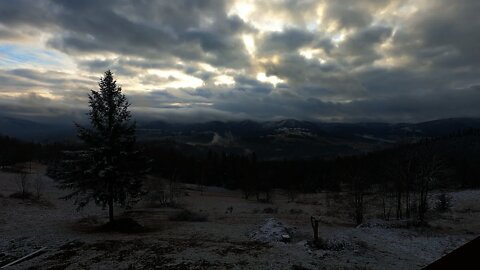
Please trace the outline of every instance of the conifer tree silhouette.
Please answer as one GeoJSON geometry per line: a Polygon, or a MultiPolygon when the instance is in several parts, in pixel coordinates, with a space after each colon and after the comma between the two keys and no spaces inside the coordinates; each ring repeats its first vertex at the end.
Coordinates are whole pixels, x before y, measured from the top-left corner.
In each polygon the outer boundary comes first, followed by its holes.
{"type": "Polygon", "coordinates": [[[63,168],[59,178],[60,188],[73,190],[64,199],[74,198],[79,208],[83,207],[93,200],[98,205],[104,207],[108,206],[110,223],[114,220],[114,204],[118,204],[124,207],[128,206],[137,201],[142,194],[142,183],[146,173],[146,162],[135,148],[136,137],[135,132],[136,123],[131,120],[132,116],[129,110],[130,105],[121,88],[116,85],[112,72],[109,69],[99,81],[99,91],[91,90],[89,97],[90,110],[87,114],[91,123],[87,128],[75,123],[78,130],[78,136],[84,143],[84,150],[66,153],[66,158],[63,163],[63,168]]]}

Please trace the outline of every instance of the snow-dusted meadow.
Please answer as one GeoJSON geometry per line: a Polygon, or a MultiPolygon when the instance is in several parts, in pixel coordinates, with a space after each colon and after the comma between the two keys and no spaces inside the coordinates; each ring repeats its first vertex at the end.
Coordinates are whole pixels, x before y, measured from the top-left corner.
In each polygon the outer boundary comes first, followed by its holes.
{"type": "Polygon", "coordinates": [[[131,217],[147,228],[146,232],[129,234],[98,231],[98,227],[106,221],[107,213],[93,204],[76,213],[73,203],[59,199],[66,192],[56,189],[54,181],[43,175],[44,167],[35,165],[34,171],[42,176],[42,198],[41,202],[10,198],[9,195],[18,191],[18,179],[14,173],[0,172],[0,267],[45,246],[47,251],[38,256],[6,269],[419,269],[457,247],[477,236],[480,232],[480,190],[451,191],[453,208],[445,213],[429,212],[429,228],[408,227],[406,221],[381,221],[380,210],[375,208],[375,198],[371,198],[371,206],[367,208],[366,222],[357,228],[349,215],[345,197],[340,194],[329,195],[328,200],[325,194],[300,194],[295,201],[289,203],[282,191],[276,191],[272,203],[260,203],[254,200],[244,200],[240,191],[232,191],[219,188],[184,185],[176,207],[159,207],[147,197],[132,209],[125,211],[117,209],[117,216],[131,217]],[[169,221],[169,216],[176,213],[184,209],[207,216],[207,222],[169,221]],[[319,233],[325,244],[322,249],[311,248],[308,243],[313,237],[310,221],[311,214],[321,218],[319,233]],[[283,234],[289,234],[290,242],[282,242],[283,234]]]}

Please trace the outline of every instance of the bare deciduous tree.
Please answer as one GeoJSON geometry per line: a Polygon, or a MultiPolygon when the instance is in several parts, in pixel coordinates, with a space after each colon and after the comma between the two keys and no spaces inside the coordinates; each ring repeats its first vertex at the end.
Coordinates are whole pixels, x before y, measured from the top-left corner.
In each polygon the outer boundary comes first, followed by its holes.
{"type": "Polygon", "coordinates": [[[22,166],[18,168],[17,177],[16,175],[18,185],[21,193],[21,198],[23,198],[23,199],[27,197],[29,193],[28,189],[29,187],[29,180],[28,174],[25,167],[23,166],[22,166]]]}
{"type": "Polygon", "coordinates": [[[34,182],[35,196],[38,201],[41,198],[44,187],[44,184],[42,176],[40,174],[36,174],[35,179],[34,177],[34,182]]]}
{"type": "Polygon", "coordinates": [[[428,197],[433,186],[439,182],[441,178],[445,175],[446,171],[444,162],[439,156],[432,153],[429,149],[425,147],[422,152],[420,165],[418,173],[417,181],[417,185],[419,190],[419,195],[418,218],[420,222],[425,222],[425,215],[429,208],[428,201],[428,197]]]}

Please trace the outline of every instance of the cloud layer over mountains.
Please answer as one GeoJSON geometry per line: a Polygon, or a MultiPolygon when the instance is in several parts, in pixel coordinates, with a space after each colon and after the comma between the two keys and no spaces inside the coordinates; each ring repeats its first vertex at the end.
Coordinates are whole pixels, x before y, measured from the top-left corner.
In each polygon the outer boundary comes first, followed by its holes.
{"type": "Polygon", "coordinates": [[[86,108],[86,95],[90,89],[96,89],[98,79],[106,69],[112,69],[128,97],[137,116],[194,122],[216,119],[253,119],[266,120],[286,118],[329,121],[420,121],[438,118],[465,116],[480,116],[480,51],[477,44],[480,39],[480,0],[342,0],[295,1],[291,0],[259,1],[182,0],[168,1],[128,0],[78,1],[38,0],[0,1],[0,114],[30,118],[57,120],[78,118],[86,108]]]}

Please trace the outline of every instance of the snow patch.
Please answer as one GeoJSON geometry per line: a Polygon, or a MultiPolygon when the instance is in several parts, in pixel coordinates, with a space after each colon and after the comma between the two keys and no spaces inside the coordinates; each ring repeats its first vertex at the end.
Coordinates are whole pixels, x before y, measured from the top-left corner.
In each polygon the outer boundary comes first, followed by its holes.
{"type": "Polygon", "coordinates": [[[291,230],[282,223],[274,218],[268,218],[263,225],[259,226],[259,228],[249,233],[249,237],[255,240],[262,242],[274,242],[289,241],[291,237],[291,230]]]}

